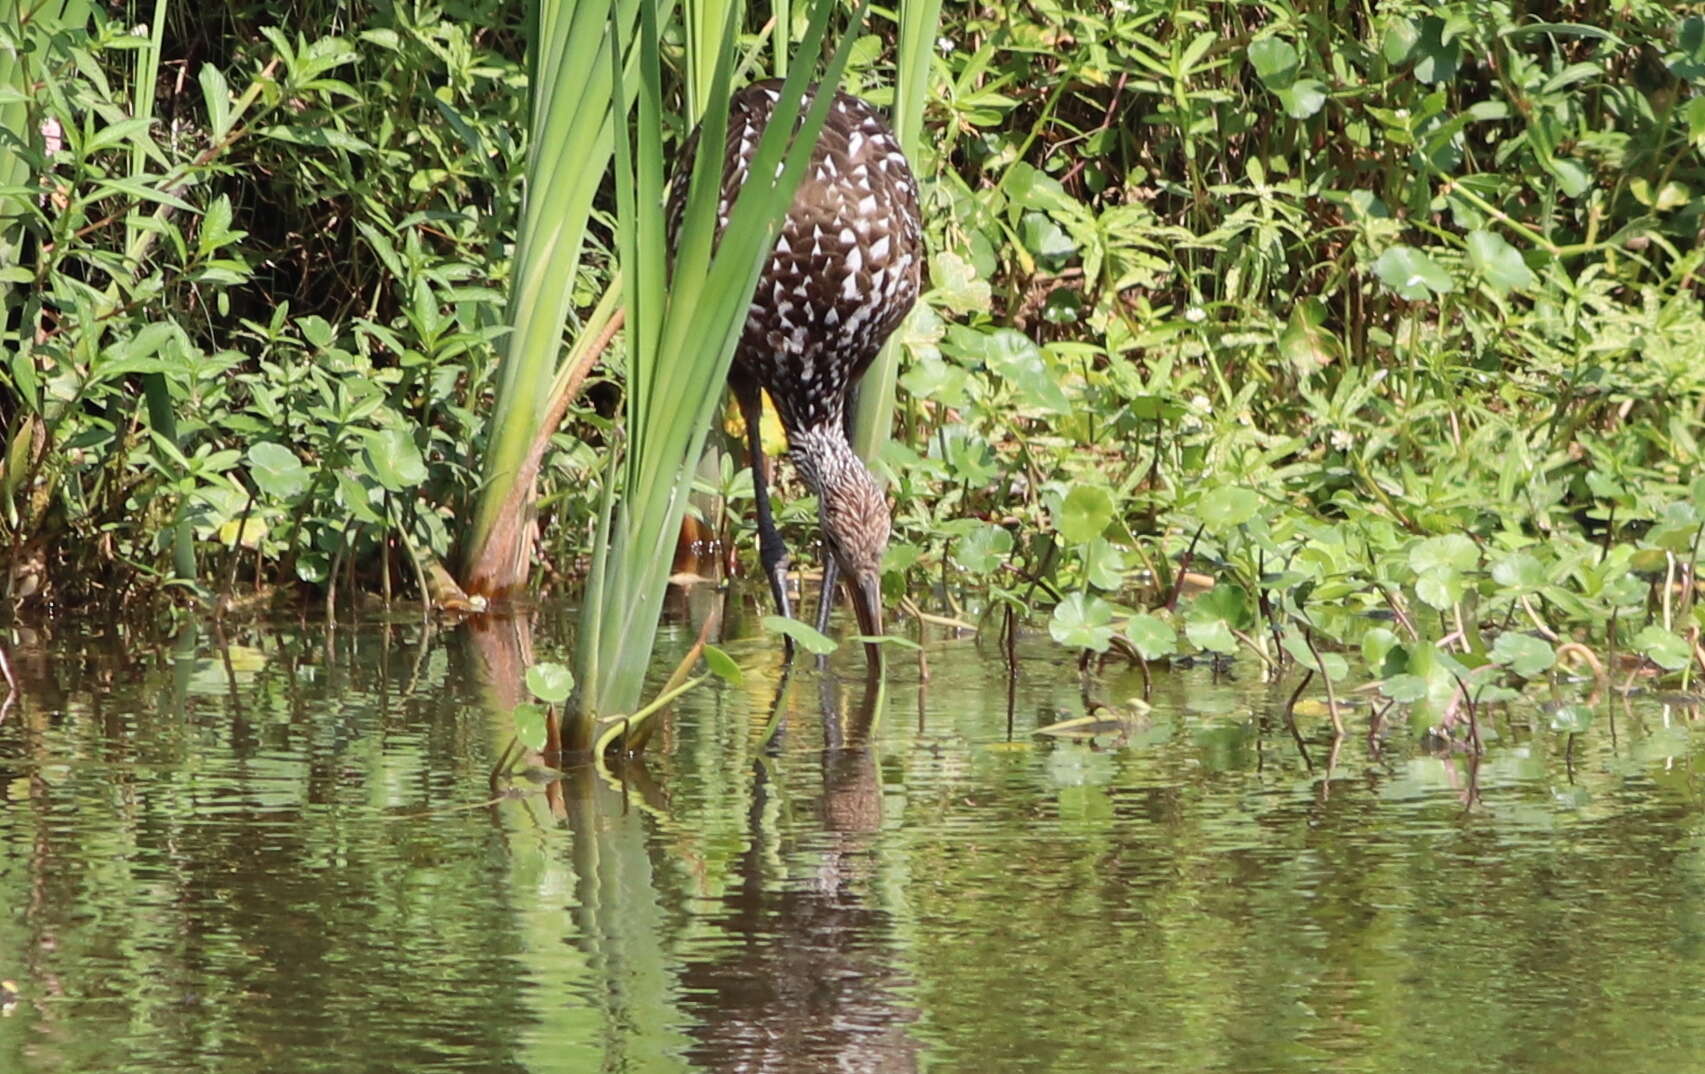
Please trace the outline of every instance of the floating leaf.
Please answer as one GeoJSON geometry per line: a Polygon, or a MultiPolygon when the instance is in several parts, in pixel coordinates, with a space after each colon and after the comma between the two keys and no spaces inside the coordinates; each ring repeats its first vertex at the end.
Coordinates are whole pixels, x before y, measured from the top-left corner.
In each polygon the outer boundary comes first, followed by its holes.
{"type": "Polygon", "coordinates": [[[1201,649],[1226,654],[1234,654],[1239,644],[1228,623],[1223,619],[1188,621],[1185,626],[1186,636],[1191,643],[1201,649]]]}
{"type": "Polygon", "coordinates": [[[548,704],[560,704],[568,698],[573,688],[574,678],[570,670],[561,664],[550,662],[535,663],[527,669],[525,676],[526,685],[535,698],[548,704]]]}

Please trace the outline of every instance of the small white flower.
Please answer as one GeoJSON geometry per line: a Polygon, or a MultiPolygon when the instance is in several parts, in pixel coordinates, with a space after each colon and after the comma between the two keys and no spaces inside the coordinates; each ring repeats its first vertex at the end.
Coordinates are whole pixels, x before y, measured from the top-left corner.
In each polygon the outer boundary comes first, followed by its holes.
{"type": "Polygon", "coordinates": [[[1355,437],[1345,429],[1333,429],[1329,437],[1330,445],[1339,451],[1346,451],[1355,445],[1355,437]]]}
{"type": "Polygon", "coordinates": [[[1207,315],[1205,310],[1198,306],[1192,306],[1187,309],[1184,315],[1186,320],[1193,324],[1199,324],[1206,320],[1207,315]]]}
{"type": "Polygon", "coordinates": [[[946,36],[939,36],[936,42],[937,49],[944,55],[952,53],[955,49],[955,44],[953,40],[946,36]]]}
{"type": "Polygon", "coordinates": [[[1399,108],[1394,113],[1396,117],[1401,120],[1405,120],[1408,119],[1410,114],[1408,108],[1399,108]]]}

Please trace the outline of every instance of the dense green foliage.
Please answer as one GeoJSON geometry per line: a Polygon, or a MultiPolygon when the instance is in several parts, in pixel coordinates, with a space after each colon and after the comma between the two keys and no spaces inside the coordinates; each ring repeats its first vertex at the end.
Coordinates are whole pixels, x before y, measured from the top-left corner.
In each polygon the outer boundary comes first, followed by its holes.
{"type": "MultiPolygon", "coordinates": [[[[1313,650],[1356,645],[1429,722],[1551,668],[1566,643],[1640,652],[1669,671],[1691,664],[1698,620],[1693,581],[1705,496],[1698,474],[1705,382],[1700,236],[1705,224],[1705,15],[1667,3],[1158,3],[1113,2],[946,7],[921,160],[933,286],[904,335],[896,441],[884,455],[897,500],[889,591],[1051,615],[1062,643],[1154,659],[1197,648],[1339,667],[1313,650]],[[1179,562],[1219,582],[1201,597],[1180,599],[1179,562]]],[[[96,11],[88,31],[59,28],[11,0],[0,33],[21,50],[0,105],[26,115],[0,148],[26,179],[3,189],[4,311],[5,519],[13,600],[116,600],[174,577],[169,524],[193,526],[203,590],[237,592],[286,580],[322,586],[344,565],[363,589],[411,583],[403,546],[447,555],[477,474],[525,150],[524,68],[510,10],[485,1],[298,9],[276,30],[268,9],[166,7],[152,118],[129,118],[149,38],[96,11]],[[146,406],[149,380],[169,390],[170,430],[146,406]]],[[[541,473],[547,561],[576,577],[597,507],[621,361],[615,353],[541,473]]],[[[853,52],[847,83],[881,104],[891,95],[894,27],[877,15],[853,52]]],[[[612,231],[598,228],[583,266],[583,309],[602,291],[612,231]]],[[[781,515],[801,543],[815,508],[793,498],[781,515]]]]}

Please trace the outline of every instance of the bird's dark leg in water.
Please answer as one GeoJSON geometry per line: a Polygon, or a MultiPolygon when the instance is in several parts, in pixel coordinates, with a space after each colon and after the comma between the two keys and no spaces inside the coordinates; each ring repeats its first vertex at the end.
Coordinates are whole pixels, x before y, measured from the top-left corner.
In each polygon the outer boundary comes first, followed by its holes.
{"type": "MultiPolygon", "coordinates": [[[[762,414],[761,388],[754,380],[736,373],[729,378],[745,424],[757,516],[761,565],[770,588],[779,615],[792,618],[792,611],[786,588],[787,550],[775,524],[770,505],[768,484],[765,478],[761,428],[762,414]]],[[[786,657],[792,658],[794,644],[791,637],[783,636],[786,657]]]]}

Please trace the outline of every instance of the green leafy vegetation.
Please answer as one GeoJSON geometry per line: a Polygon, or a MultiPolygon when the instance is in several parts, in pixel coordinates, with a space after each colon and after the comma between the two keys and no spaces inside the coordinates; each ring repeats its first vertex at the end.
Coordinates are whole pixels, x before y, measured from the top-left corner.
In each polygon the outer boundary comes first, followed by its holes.
{"type": "MultiPolygon", "coordinates": [[[[1650,676],[1689,684],[1702,669],[1696,571],[1705,512],[1699,437],[1705,410],[1705,10],[1666,3],[1169,4],[948,5],[930,50],[928,3],[872,16],[849,34],[844,86],[894,110],[920,176],[930,258],[924,299],[873,376],[858,430],[896,500],[885,589],[890,601],[1008,634],[1026,621],[1068,647],[1137,662],[1233,657],[1276,675],[1295,664],[1346,690],[1370,677],[1422,727],[1465,728],[1478,706],[1575,672],[1621,687],[1650,676]],[[928,75],[929,89],[896,101],[896,70],[928,75]]],[[[303,10],[282,31],[268,9],[156,6],[146,31],[81,5],[0,4],[1,501],[13,608],[137,603],[426,592],[432,560],[455,562],[464,526],[486,527],[494,475],[514,473],[532,433],[492,407],[500,396],[538,420],[571,355],[585,355],[626,289],[655,298],[657,280],[618,277],[628,211],[599,162],[615,150],[614,129],[593,124],[571,153],[564,213],[521,212],[540,185],[542,113],[529,114],[528,82],[592,86],[549,58],[526,60],[530,31],[507,7],[479,1],[303,10]],[[511,297],[531,290],[550,308],[524,323],[511,297]],[[506,361],[521,348],[543,357],[529,375],[506,361]]],[[[539,590],[574,592],[590,573],[612,482],[656,483],[608,462],[631,428],[635,373],[657,353],[650,323],[614,341],[537,464],[539,590]]],[[[713,95],[715,64],[681,42],[714,39],[722,7],[658,26],[665,108],[651,119],[662,161],[713,95]]],[[[733,22],[740,54],[785,63],[808,12],[755,4],[733,22]]],[[[780,519],[798,548],[813,534],[814,510],[783,468],[780,519]]],[[[661,570],[670,544],[660,523],[640,550],[661,570]]],[[[608,69],[608,46],[575,38],[588,64],[608,69]]],[[[720,488],[738,508],[751,491],[731,469],[720,488]]],[[[721,536],[750,549],[737,511],[721,536]]]]}

